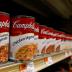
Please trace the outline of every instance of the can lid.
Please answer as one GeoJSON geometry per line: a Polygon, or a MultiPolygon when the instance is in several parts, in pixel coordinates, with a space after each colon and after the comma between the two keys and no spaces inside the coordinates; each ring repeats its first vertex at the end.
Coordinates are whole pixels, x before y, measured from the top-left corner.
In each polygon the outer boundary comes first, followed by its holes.
{"type": "Polygon", "coordinates": [[[24,15],[18,15],[14,17],[17,18],[34,18],[36,17],[24,15]]]}
{"type": "Polygon", "coordinates": [[[9,13],[4,12],[0,11],[0,15],[1,14],[9,15],[9,13]]]}

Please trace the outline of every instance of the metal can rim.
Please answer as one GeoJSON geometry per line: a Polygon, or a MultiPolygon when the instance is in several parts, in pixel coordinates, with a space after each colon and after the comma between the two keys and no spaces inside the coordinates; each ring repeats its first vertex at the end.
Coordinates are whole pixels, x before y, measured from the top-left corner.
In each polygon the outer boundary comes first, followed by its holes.
{"type": "Polygon", "coordinates": [[[24,17],[25,18],[36,18],[32,16],[22,15],[18,15],[14,17],[16,18],[20,18],[24,17]]]}
{"type": "Polygon", "coordinates": [[[0,10],[0,14],[4,14],[9,16],[9,13],[1,11],[0,10]]]}

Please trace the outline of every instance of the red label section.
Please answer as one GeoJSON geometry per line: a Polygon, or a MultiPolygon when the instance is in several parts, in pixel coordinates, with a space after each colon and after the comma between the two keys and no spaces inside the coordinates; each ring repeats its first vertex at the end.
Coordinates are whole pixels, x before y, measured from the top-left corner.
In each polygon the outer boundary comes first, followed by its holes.
{"type": "Polygon", "coordinates": [[[5,13],[0,13],[0,33],[3,32],[9,32],[9,29],[10,19],[9,15],[3,14],[5,13]]]}
{"type": "Polygon", "coordinates": [[[42,25],[40,25],[39,28],[39,38],[47,38],[48,30],[47,32],[47,27],[42,25]]]}
{"type": "Polygon", "coordinates": [[[12,21],[11,31],[11,35],[16,36],[22,34],[30,33],[34,33],[34,25],[35,19],[33,18],[29,18],[23,17],[21,18],[13,18],[12,21]]]}

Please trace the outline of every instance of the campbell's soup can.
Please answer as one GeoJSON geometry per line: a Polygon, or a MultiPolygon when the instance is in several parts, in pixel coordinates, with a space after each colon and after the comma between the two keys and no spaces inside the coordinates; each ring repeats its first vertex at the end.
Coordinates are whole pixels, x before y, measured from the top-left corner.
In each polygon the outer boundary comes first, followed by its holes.
{"type": "Polygon", "coordinates": [[[37,56],[39,52],[38,48],[39,42],[39,23],[35,22],[34,29],[34,42],[37,46],[36,54],[37,56]]]}
{"type": "Polygon", "coordinates": [[[38,51],[39,49],[39,54],[45,54],[46,46],[47,39],[47,35],[48,31],[47,33],[47,27],[43,25],[40,25],[39,28],[39,41],[38,45],[39,43],[38,51]]]}
{"type": "Polygon", "coordinates": [[[48,27],[47,28],[47,39],[46,48],[46,52],[45,53],[47,54],[55,52],[54,51],[54,47],[55,39],[52,37],[54,37],[53,34],[54,36],[53,29],[54,28],[48,27]]]}
{"type": "Polygon", "coordinates": [[[37,46],[36,45],[34,42],[34,26],[35,18],[30,16],[20,16],[19,14],[19,16],[12,18],[11,22],[12,22],[11,30],[10,43],[10,49],[11,47],[10,52],[11,54],[10,59],[15,60],[24,61],[25,60],[29,60],[33,59],[33,57],[35,54],[37,46]]]}
{"type": "Polygon", "coordinates": [[[59,52],[61,47],[61,43],[62,43],[61,37],[57,36],[55,37],[56,39],[55,48],[55,52],[59,52]]]}
{"type": "Polygon", "coordinates": [[[34,29],[34,33],[37,38],[39,38],[39,23],[35,22],[34,29]]]}
{"type": "Polygon", "coordinates": [[[0,63],[3,63],[8,61],[8,57],[9,47],[9,30],[10,18],[8,13],[4,12],[0,12],[0,63]]]}

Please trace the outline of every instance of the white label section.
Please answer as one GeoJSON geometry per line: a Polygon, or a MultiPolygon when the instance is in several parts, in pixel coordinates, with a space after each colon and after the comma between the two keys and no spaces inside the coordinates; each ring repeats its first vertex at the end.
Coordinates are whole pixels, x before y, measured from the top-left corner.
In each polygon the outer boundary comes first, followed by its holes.
{"type": "Polygon", "coordinates": [[[34,41],[37,45],[38,43],[38,35],[35,35],[34,37],[34,41]]]}
{"type": "Polygon", "coordinates": [[[9,32],[2,32],[4,33],[0,33],[0,46],[4,46],[4,45],[9,43],[9,32]]]}
{"type": "Polygon", "coordinates": [[[47,40],[46,48],[47,48],[51,45],[55,45],[56,40],[51,38],[47,40]]]}
{"type": "Polygon", "coordinates": [[[45,39],[39,39],[38,44],[39,55],[40,53],[41,55],[42,50],[46,45],[46,41],[48,41],[44,38],[45,39]]]}
{"type": "Polygon", "coordinates": [[[60,45],[61,45],[61,40],[56,40],[55,45],[55,50],[56,52],[56,48],[60,45]]]}
{"type": "Polygon", "coordinates": [[[70,41],[65,41],[66,49],[71,49],[72,47],[72,42],[70,41]]]}
{"type": "Polygon", "coordinates": [[[37,50],[36,54],[37,56],[39,52],[38,47],[39,44],[37,43],[39,42],[38,35],[35,35],[34,38],[34,43],[36,44],[37,48],[36,52],[37,50]]]}
{"type": "Polygon", "coordinates": [[[28,33],[26,34],[15,36],[11,36],[10,39],[10,45],[11,49],[10,50],[12,54],[12,59],[15,59],[15,54],[19,49],[25,45],[34,44],[34,34],[32,33],[28,33]]]}
{"type": "Polygon", "coordinates": [[[66,49],[66,45],[64,40],[63,42],[62,40],[60,50],[62,50],[66,49]]]}

